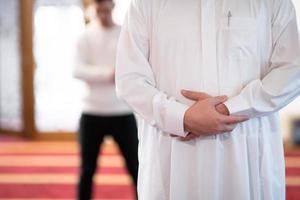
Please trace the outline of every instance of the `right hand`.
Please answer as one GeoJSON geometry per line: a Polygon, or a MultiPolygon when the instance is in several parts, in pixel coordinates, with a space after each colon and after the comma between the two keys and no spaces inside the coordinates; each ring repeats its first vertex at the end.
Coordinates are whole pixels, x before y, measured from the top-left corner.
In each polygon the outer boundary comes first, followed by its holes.
{"type": "Polygon", "coordinates": [[[219,96],[217,97],[212,97],[197,101],[196,103],[187,110],[184,116],[184,125],[185,131],[192,133],[199,136],[202,135],[212,135],[227,132],[231,132],[234,128],[237,123],[240,123],[248,120],[248,118],[244,116],[229,116],[221,114],[216,110],[216,106],[222,104],[227,100],[227,96],[219,96]]]}

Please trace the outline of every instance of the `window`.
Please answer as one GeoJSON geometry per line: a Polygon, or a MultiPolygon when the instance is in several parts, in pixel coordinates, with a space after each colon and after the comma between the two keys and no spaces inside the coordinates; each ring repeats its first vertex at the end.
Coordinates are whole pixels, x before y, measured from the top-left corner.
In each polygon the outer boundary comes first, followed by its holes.
{"type": "Polygon", "coordinates": [[[72,77],[73,65],[73,57],[77,38],[84,29],[84,18],[80,0],[35,0],[34,23],[34,53],[36,65],[34,89],[35,95],[35,120],[38,131],[45,132],[70,131],[76,130],[81,109],[81,101],[83,93],[83,85],[72,77]]]}
{"type": "Polygon", "coordinates": [[[20,42],[20,24],[19,20],[20,0],[10,0],[8,1],[0,1],[1,12],[0,13],[0,129],[9,130],[20,132],[22,129],[22,108],[21,87],[21,83],[20,42]]]}

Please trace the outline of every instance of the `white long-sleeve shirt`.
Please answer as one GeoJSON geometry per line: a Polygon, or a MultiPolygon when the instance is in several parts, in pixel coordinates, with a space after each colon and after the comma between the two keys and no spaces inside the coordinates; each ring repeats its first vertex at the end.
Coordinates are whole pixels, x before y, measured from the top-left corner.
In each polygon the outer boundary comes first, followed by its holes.
{"type": "Polygon", "coordinates": [[[74,77],[80,79],[86,83],[88,89],[88,93],[84,100],[83,112],[85,113],[99,115],[122,115],[131,113],[130,108],[116,96],[114,80],[115,62],[117,42],[118,40],[121,28],[119,26],[115,26],[109,29],[104,28],[94,22],[93,24],[89,25],[78,41],[76,59],[76,64],[74,72],[74,77]]]}
{"type": "Polygon", "coordinates": [[[139,180],[139,195],[141,200],[202,200],[283,200],[285,193],[284,160],[282,142],[277,111],[300,94],[300,48],[295,11],[290,0],[133,0],[130,7],[121,33],[117,57],[116,81],[118,94],[139,114],[139,157],[140,161],[139,180]],[[187,89],[207,93],[213,96],[226,95],[230,97],[226,104],[231,114],[242,114],[251,117],[249,121],[239,124],[233,132],[214,136],[202,137],[186,142],[170,137],[169,133],[184,136],[183,121],[185,110],[193,104],[179,93],[183,89],[187,89]]]}

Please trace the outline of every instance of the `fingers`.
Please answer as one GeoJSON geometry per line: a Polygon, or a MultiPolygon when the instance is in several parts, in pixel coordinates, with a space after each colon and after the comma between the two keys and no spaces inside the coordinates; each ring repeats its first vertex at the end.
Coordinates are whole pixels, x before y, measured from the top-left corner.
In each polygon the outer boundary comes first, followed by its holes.
{"type": "Polygon", "coordinates": [[[184,141],[189,141],[198,137],[198,136],[192,133],[190,133],[185,137],[180,137],[176,135],[172,134],[169,135],[173,138],[179,138],[179,140],[184,141]]]}
{"type": "Polygon", "coordinates": [[[170,134],[171,137],[180,137],[178,135],[170,134]]]}
{"type": "Polygon", "coordinates": [[[227,124],[235,124],[244,122],[250,119],[246,116],[225,116],[223,115],[222,121],[227,124]]]}
{"type": "Polygon", "coordinates": [[[181,141],[189,141],[194,139],[198,137],[198,136],[192,133],[190,133],[185,137],[180,138],[181,141]]]}
{"type": "Polygon", "coordinates": [[[184,97],[188,98],[188,99],[196,101],[206,99],[206,98],[210,98],[211,96],[205,93],[200,92],[196,92],[188,90],[182,90],[181,93],[184,97]]]}
{"type": "Polygon", "coordinates": [[[236,126],[237,125],[225,125],[224,128],[223,132],[232,132],[236,126]]]}
{"type": "Polygon", "coordinates": [[[227,102],[228,97],[226,96],[216,96],[218,97],[213,97],[209,99],[210,102],[212,106],[215,106],[225,102],[226,100],[227,102]]]}

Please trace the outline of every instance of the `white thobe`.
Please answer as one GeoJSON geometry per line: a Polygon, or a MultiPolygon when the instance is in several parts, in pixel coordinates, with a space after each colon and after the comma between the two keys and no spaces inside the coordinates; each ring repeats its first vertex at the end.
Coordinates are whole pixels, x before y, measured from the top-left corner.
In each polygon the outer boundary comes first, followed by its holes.
{"type": "Polygon", "coordinates": [[[138,185],[139,199],[144,200],[261,200],[284,200],[285,194],[284,154],[277,111],[289,103],[300,93],[300,49],[295,10],[290,0],[133,0],[129,9],[120,38],[117,56],[117,92],[135,111],[139,116],[139,160],[140,164],[138,185]],[[189,142],[185,142],[169,136],[170,134],[185,135],[183,128],[183,117],[186,110],[192,103],[180,94],[182,88],[207,93],[211,95],[229,95],[229,100],[225,103],[232,115],[246,115],[250,117],[249,121],[240,124],[230,133],[198,138],[189,142]]]}

